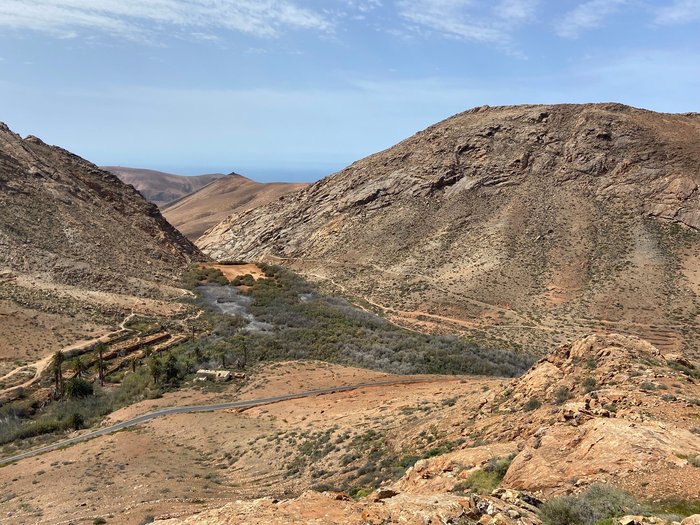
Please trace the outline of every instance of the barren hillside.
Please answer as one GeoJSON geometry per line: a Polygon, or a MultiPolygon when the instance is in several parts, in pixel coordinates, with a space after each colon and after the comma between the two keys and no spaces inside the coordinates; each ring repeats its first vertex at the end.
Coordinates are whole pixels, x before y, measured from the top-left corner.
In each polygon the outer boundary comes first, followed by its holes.
{"type": "Polygon", "coordinates": [[[225,174],[210,174],[194,176],[183,176],[153,170],[115,166],[104,166],[103,169],[112,173],[125,183],[133,185],[145,198],[160,207],[196,191],[219,178],[225,177],[225,174]]]}
{"type": "Polygon", "coordinates": [[[22,138],[0,123],[0,333],[0,360],[13,360],[48,352],[86,336],[100,333],[123,312],[159,309],[165,305],[158,301],[181,295],[182,291],[172,288],[178,276],[193,260],[203,258],[198,249],[163,218],[154,204],[148,202],[133,188],[124,184],[112,174],[60,148],[47,145],[35,137],[22,138]]]}
{"type": "Polygon", "coordinates": [[[541,352],[565,340],[592,331],[613,331],[641,336],[662,348],[697,353],[700,280],[700,192],[700,114],[661,114],[614,104],[476,108],[436,124],[392,148],[368,157],[286,199],[230,217],[206,234],[197,244],[216,259],[244,259],[280,262],[365,300],[400,322],[426,329],[487,333],[541,352]]]}
{"type": "Polygon", "coordinates": [[[164,216],[185,235],[193,241],[200,237],[207,230],[233,214],[240,213],[277,200],[289,193],[299,191],[309,185],[302,183],[260,183],[236,174],[232,174],[213,182],[193,193],[168,204],[162,208],[164,216]]]}

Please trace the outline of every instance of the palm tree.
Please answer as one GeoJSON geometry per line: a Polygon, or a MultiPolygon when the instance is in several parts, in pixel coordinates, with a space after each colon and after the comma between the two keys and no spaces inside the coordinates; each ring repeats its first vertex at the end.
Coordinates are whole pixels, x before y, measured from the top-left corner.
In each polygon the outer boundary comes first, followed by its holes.
{"type": "Polygon", "coordinates": [[[98,376],[101,386],[104,386],[105,369],[103,355],[104,350],[107,346],[103,343],[99,343],[96,347],[98,354],[98,376]]]}
{"type": "Polygon", "coordinates": [[[53,356],[52,361],[52,368],[54,376],[55,387],[56,391],[59,395],[63,395],[63,386],[62,365],[65,360],[65,356],[61,351],[57,351],[53,356]]]}
{"type": "Polygon", "coordinates": [[[82,377],[86,370],[85,364],[83,362],[79,356],[75,361],[74,369],[75,373],[75,377],[79,378],[83,378],[82,377]]]}
{"type": "Polygon", "coordinates": [[[163,374],[163,366],[160,360],[156,357],[151,357],[149,363],[149,370],[154,382],[154,384],[158,384],[160,379],[163,374]]]}

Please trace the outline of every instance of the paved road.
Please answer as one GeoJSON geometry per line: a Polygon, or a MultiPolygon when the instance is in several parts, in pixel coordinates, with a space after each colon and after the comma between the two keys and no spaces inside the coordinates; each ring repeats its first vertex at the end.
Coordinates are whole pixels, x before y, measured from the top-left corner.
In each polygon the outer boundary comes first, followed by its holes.
{"type": "Polygon", "coordinates": [[[129,420],[106,427],[72,438],[60,441],[49,445],[12,456],[0,459],[0,467],[20,460],[36,456],[54,450],[65,447],[97,437],[113,433],[149,421],[156,418],[174,414],[205,412],[238,408],[248,408],[285,401],[370,387],[433,382],[450,380],[443,378],[418,378],[414,379],[390,380],[325,388],[255,400],[247,400],[208,405],[199,405],[181,406],[166,408],[145,414],[129,420]]]}

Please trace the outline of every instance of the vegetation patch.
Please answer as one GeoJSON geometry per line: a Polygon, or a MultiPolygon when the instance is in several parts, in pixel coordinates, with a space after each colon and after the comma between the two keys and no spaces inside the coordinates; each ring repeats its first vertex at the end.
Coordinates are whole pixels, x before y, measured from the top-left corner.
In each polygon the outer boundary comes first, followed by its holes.
{"type": "Polygon", "coordinates": [[[593,525],[628,514],[639,513],[641,509],[633,497],[627,493],[612,486],[599,484],[591,486],[579,495],[553,498],[545,502],[540,510],[543,525],[593,525]]]}
{"type": "MultiPolygon", "coordinates": [[[[208,352],[208,346],[215,345],[228,349],[232,359],[264,361],[282,359],[314,359],[402,374],[432,373],[437,374],[475,374],[513,377],[521,374],[533,364],[534,358],[513,348],[501,348],[496,343],[486,344],[455,336],[441,336],[421,334],[398,327],[376,315],[359,309],[341,298],[324,296],[311,284],[292,272],[281,267],[262,265],[267,278],[254,281],[242,294],[251,299],[246,309],[256,320],[274,327],[270,332],[236,328],[225,335],[209,337],[201,342],[202,352],[208,352]],[[240,355],[245,349],[247,356],[240,355]]],[[[215,325],[223,322],[223,316],[212,311],[209,315],[215,325]]]]}

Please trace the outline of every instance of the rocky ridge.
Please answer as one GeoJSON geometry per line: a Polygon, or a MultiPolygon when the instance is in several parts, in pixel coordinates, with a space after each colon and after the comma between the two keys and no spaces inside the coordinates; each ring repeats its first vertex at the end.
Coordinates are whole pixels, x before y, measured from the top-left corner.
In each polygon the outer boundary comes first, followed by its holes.
{"type": "Polygon", "coordinates": [[[380,308],[397,321],[421,328],[458,332],[482,332],[538,351],[599,329],[641,336],[667,351],[686,348],[697,354],[700,281],[698,233],[700,226],[700,145],[700,115],[661,114],[616,104],[479,107],[441,122],[385,151],[372,155],[290,197],[230,217],[203,236],[197,244],[215,259],[245,259],[284,263],[315,279],[327,282],[380,308]]]}

